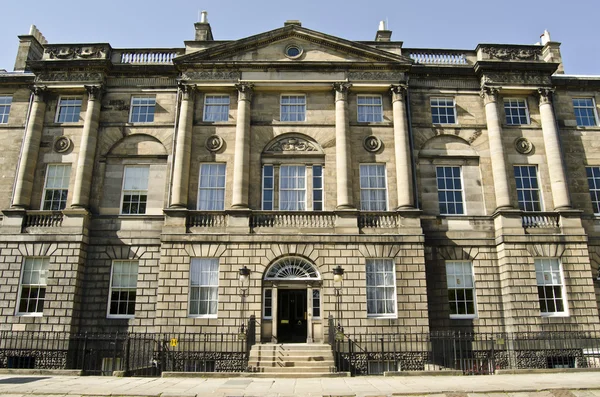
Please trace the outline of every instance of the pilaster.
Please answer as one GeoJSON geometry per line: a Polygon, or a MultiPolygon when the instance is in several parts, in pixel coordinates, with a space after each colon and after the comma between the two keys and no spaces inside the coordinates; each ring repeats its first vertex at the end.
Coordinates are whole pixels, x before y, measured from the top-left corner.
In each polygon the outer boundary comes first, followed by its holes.
{"type": "Polygon", "coordinates": [[[546,158],[550,177],[553,201],[554,201],[554,209],[566,209],[571,208],[571,204],[566,181],[566,177],[563,157],[561,151],[559,134],[552,105],[552,90],[548,88],[538,88],[539,98],[539,105],[544,143],[546,150],[546,158]]]}
{"type": "Polygon", "coordinates": [[[251,119],[250,108],[253,90],[253,84],[243,83],[235,85],[238,91],[238,104],[235,143],[235,153],[233,179],[232,208],[237,209],[248,209],[248,203],[250,143],[250,123],[251,119]]]}
{"type": "Polygon", "coordinates": [[[487,126],[489,143],[495,194],[496,198],[496,208],[499,209],[511,208],[510,191],[507,176],[507,170],[505,158],[504,147],[502,141],[502,131],[497,106],[498,88],[483,85],[480,94],[484,100],[487,126]]]}
{"type": "Polygon", "coordinates": [[[391,86],[393,114],[395,155],[396,165],[397,184],[398,204],[397,209],[414,208],[414,197],[412,179],[412,166],[411,159],[408,122],[407,123],[405,96],[408,89],[406,85],[397,84],[391,86]]]}
{"type": "Polygon", "coordinates": [[[185,84],[180,84],[179,89],[182,95],[177,133],[174,161],[173,180],[173,184],[170,207],[175,208],[187,208],[188,202],[188,197],[189,175],[191,158],[193,115],[195,92],[195,85],[185,84]]]}
{"type": "Polygon", "coordinates": [[[337,188],[337,209],[355,209],[352,198],[352,183],[350,175],[351,169],[351,159],[348,138],[349,129],[348,110],[348,92],[351,86],[351,83],[334,83],[335,96],[336,120],[335,124],[336,134],[336,166],[337,188]]]}
{"type": "Polygon", "coordinates": [[[32,90],[34,97],[29,118],[27,124],[21,158],[19,163],[16,177],[15,192],[12,206],[18,208],[29,209],[30,206],[33,183],[38,157],[46,107],[45,98],[46,86],[34,86],[32,90]]]}
{"type": "Polygon", "coordinates": [[[73,197],[71,207],[76,208],[87,208],[89,204],[90,193],[95,156],[101,104],[102,85],[90,85],[85,87],[88,93],[88,97],[87,108],[84,121],[84,126],[81,138],[81,143],[78,158],[73,193],[73,197]]]}

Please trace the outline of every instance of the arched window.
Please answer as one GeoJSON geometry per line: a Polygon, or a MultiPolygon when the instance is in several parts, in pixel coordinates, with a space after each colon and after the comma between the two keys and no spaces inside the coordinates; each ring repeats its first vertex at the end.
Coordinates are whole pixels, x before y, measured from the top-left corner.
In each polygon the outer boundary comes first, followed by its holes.
{"type": "Polygon", "coordinates": [[[299,257],[286,257],[276,261],[268,270],[265,275],[264,279],[269,281],[280,280],[292,281],[297,280],[301,280],[305,281],[310,280],[320,280],[320,274],[314,265],[306,259],[299,257]]]}

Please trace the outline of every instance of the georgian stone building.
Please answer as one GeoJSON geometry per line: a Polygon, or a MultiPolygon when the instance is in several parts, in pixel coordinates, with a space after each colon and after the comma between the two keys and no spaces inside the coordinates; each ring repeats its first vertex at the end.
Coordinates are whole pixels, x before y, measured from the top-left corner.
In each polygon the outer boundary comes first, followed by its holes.
{"type": "Polygon", "coordinates": [[[289,21],[281,28],[234,41],[217,41],[206,19],[195,24],[195,39],[176,49],[116,49],[107,44],[49,44],[36,29],[20,37],[15,72],[0,72],[1,195],[0,262],[0,330],[75,332],[238,332],[251,314],[257,317],[256,338],[260,341],[324,342],[332,315],[349,336],[378,332],[419,334],[437,330],[460,330],[477,332],[582,331],[599,330],[597,273],[600,260],[600,175],[599,118],[600,78],[563,75],[559,44],[544,36],[542,45],[479,44],[474,50],[409,49],[382,26],[373,41],[350,41],[305,28],[297,21],[289,21]],[[342,282],[334,282],[334,268],[343,268],[342,282]]]}

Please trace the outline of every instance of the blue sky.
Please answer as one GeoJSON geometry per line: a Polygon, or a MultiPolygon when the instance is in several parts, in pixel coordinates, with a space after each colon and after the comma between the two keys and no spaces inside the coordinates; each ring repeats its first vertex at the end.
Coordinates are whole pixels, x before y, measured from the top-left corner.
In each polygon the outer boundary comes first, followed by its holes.
{"type": "Polygon", "coordinates": [[[445,48],[474,49],[478,43],[498,43],[531,44],[537,42],[544,29],[549,29],[553,41],[560,42],[566,74],[600,74],[600,37],[597,31],[600,13],[600,0],[505,0],[501,1],[469,0],[440,1],[426,0],[382,0],[361,2],[354,0],[304,0],[300,1],[232,0],[193,1],[185,0],[120,0],[89,1],[55,0],[32,0],[25,2],[4,0],[0,11],[0,69],[13,70],[19,35],[28,33],[30,24],[35,24],[51,43],[91,43],[108,42],[115,48],[183,47],[183,41],[193,39],[194,33],[193,23],[197,21],[199,10],[206,10],[216,40],[238,39],[282,26],[285,20],[298,19],[308,28],[352,40],[373,40],[380,20],[387,20],[389,29],[393,31],[392,40],[403,41],[406,48],[445,48]]]}

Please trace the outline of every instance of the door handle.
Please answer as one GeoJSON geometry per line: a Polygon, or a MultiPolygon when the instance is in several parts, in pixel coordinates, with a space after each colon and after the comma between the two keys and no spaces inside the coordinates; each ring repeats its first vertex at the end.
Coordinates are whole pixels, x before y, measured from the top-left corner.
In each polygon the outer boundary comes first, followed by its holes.
{"type": "Polygon", "coordinates": [[[304,320],[308,319],[307,318],[307,312],[304,312],[304,320]]]}

